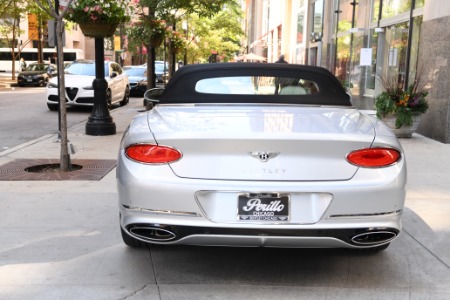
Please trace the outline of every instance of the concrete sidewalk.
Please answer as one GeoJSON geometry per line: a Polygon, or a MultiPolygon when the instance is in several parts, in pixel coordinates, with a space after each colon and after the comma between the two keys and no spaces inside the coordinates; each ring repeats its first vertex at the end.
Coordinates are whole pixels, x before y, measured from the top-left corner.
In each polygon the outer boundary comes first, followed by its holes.
{"type": "Polygon", "coordinates": [[[10,72],[0,72],[0,89],[15,87],[17,84],[17,77],[18,73],[16,73],[16,79],[14,80],[10,79],[12,78],[12,73],[10,72]]]}
{"type": "MultiPolygon", "coordinates": [[[[376,255],[363,256],[339,250],[241,249],[198,247],[169,247],[150,249],[131,249],[122,244],[119,230],[116,183],[114,170],[98,181],[0,181],[0,299],[235,299],[396,299],[450,299],[450,146],[415,134],[412,138],[400,140],[406,152],[408,169],[407,202],[403,221],[405,229],[386,251],[376,255]]],[[[128,105],[111,111],[118,133],[110,136],[89,136],[85,134],[85,121],[68,129],[70,142],[77,150],[71,159],[116,159],[121,137],[132,118],[143,110],[141,99],[135,99],[128,105]]],[[[0,165],[21,158],[59,158],[60,144],[55,141],[56,135],[47,135],[0,153],[0,165]]]]}

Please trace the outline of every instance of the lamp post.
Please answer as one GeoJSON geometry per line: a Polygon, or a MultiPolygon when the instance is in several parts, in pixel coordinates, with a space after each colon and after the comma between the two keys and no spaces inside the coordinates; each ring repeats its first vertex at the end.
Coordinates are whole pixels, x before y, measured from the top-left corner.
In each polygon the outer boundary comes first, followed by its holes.
{"type": "Polygon", "coordinates": [[[95,69],[96,77],[93,82],[94,94],[94,106],[91,115],[90,115],[86,124],[86,134],[89,135],[99,136],[116,134],[116,126],[112,118],[109,113],[107,101],[107,91],[108,85],[105,79],[104,49],[104,38],[95,37],[95,69]]]}

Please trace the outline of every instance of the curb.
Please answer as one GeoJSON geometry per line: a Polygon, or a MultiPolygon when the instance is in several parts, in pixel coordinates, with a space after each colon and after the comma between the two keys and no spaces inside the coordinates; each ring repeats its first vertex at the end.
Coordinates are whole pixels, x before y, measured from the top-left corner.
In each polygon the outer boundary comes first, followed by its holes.
{"type": "Polygon", "coordinates": [[[54,134],[49,134],[45,135],[27,142],[21,144],[5,150],[1,152],[0,153],[0,157],[3,157],[7,155],[15,152],[34,144],[38,143],[42,141],[50,138],[56,135],[54,134]]]}
{"type": "Polygon", "coordinates": [[[0,73],[0,88],[7,88],[18,87],[17,81],[17,77],[15,81],[11,79],[11,73],[1,72],[0,73]]]}

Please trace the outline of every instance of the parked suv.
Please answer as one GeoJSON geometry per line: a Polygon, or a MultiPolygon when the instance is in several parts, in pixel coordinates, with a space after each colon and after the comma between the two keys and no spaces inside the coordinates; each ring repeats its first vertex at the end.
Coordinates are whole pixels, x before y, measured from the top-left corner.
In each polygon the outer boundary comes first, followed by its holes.
{"type": "MultiPolygon", "coordinates": [[[[69,65],[64,69],[65,83],[65,95],[67,106],[93,106],[94,98],[93,80],[95,79],[95,62],[91,60],[76,60],[69,65]]],[[[108,85],[106,94],[108,107],[116,103],[121,105],[125,105],[129,102],[130,90],[128,77],[123,71],[119,64],[112,61],[104,61],[105,77],[108,85]]],[[[47,105],[50,110],[57,110],[59,100],[58,93],[57,78],[52,78],[47,85],[47,105]]]]}

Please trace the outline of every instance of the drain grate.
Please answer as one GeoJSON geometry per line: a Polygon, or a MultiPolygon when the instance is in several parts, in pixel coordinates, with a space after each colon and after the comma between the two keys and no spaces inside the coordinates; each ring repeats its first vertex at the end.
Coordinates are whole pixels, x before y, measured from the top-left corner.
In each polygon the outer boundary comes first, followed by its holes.
{"type": "Polygon", "coordinates": [[[49,172],[29,172],[25,170],[36,166],[47,165],[52,165],[59,164],[59,160],[55,159],[18,159],[0,166],[0,181],[46,181],[69,180],[100,180],[112,170],[116,166],[117,160],[104,160],[80,159],[71,161],[72,165],[82,166],[70,172],[53,171],[49,172]]]}

